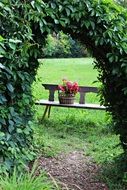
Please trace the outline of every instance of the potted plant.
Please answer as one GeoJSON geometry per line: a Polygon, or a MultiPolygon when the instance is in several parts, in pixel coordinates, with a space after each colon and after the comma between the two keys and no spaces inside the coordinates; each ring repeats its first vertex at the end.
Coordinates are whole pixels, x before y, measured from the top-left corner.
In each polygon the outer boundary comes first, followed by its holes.
{"type": "Polygon", "coordinates": [[[78,83],[77,82],[73,82],[63,79],[63,84],[58,86],[58,97],[60,104],[73,104],[74,102],[75,96],[79,89],[78,83]]]}

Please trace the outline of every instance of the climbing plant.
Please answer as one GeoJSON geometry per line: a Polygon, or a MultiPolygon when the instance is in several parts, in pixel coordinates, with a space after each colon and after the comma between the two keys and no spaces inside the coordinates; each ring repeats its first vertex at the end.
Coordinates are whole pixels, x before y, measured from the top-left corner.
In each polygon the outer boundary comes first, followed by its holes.
{"type": "Polygon", "coordinates": [[[127,0],[115,0],[115,1],[124,7],[127,7],[127,0]]]}
{"type": "Polygon", "coordinates": [[[0,161],[0,172],[11,171],[14,166],[21,167],[22,164],[33,158],[32,147],[32,126],[30,122],[33,114],[31,108],[33,104],[31,93],[31,85],[35,78],[37,68],[39,64],[37,60],[42,53],[42,38],[44,43],[47,34],[55,30],[57,32],[62,29],[65,33],[69,33],[74,37],[86,45],[93,53],[93,55],[96,59],[96,66],[99,72],[98,79],[102,82],[101,95],[101,101],[107,108],[107,110],[111,112],[115,126],[116,133],[120,135],[120,139],[126,153],[127,137],[127,54],[127,15],[126,11],[109,0],[47,0],[32,0],[28,1],[22,0],[1,0],[0,3],[0,81],[0,161]]]}

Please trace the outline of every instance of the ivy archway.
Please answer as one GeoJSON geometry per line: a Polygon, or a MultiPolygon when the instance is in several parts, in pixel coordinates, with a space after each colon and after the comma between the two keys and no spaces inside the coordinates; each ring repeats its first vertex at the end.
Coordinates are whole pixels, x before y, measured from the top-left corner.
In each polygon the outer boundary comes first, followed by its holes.
{"type": "Polygon", "coordinates": [[[125,10],[109,0],[48,0],[32,0],[28,1],[24,0],[1,0],[0,5],[0,58],[0,140],[0,172],[10,171],[13,166],[16,165],[20,166],[21,162],[25,162],[31,158],[31,151],[30,147],[32,140],[32,129],[30,124],[30,120],[32,116],[31,106],[33,102],[31,94],[31,85],[35,78],[38,63],[37,58],[41,57],[43,44],[44,44],[46,35],[52,31],[62,30],[67,33],[69,33],[75,38],[77,38],[88,47],[92,51],[93,55],[96,59],[96,66],[99,72],[99,79],[103,85],[101,92],[101,101],[108,109],[111,112],[115,126],[116,133],[120,135],[120,139],[126,153],[127,137],[127,54],[127,15],[125,10]]]}

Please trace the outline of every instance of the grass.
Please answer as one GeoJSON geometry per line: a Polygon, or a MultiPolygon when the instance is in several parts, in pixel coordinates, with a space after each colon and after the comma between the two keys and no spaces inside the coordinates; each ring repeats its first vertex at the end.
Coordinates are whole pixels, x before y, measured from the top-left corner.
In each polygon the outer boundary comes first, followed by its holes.
{"type": "MultiPolygon", "coordinates": [[[[60,108],[52,108],[51,113],[51,117],[42,122],[41,119],[44,110],[44,106],[36,106],[35,108],[36,112],[35,117],[36,124],[35,125],[35,131],[34,138],[36,149],[38,152],[38,154],[43,154],[48,157],[51,156],[55,156],[63,152],[69,152],[73,150],[83,150],[85,155],[92,157],[95,162],[103,166],[102,172],[100,178],[105,182],[106,182],[110,190],[122,190],[126,189],[122,181],[122,173],[120,169],[118,171],[117,163],[119,163],[117,158],[119,158],[123,152],[120,146],[116,146],[119,144],[119,137],[113,133],[111,122],[111,117],[104,111],[82,110],[78,109],[60,108]],[[115,175],[117,171],[120,175],[115,175]]],[[[77,81],[80,85],[99,86],[99,83],[92,83],[97,80],[97,71],[93,69],[93,59],[89,58],[82,59],[53,59],[41,60],[42,63],[38,71],[37,77],[37,81],[33,85],[33,94],[36,99],[48,99],[48,93],[42,87],[41,83],[51,83],[60,84],[62,79],[66,77],[67,78],[73,81],[77,81]]],[[[87,102],[98,102],[99,98],[92,94],[87,97],[87,102]]],[[[56,96],[57,99],[57,93],[56,96]]]]}
{"type": "Polygon", "coordinates": [[[0,179],[0,190],[32,190],[60,190],[59,187],[55,185],[53,181],[49,180],[46,173],[44,172],[36,176],[37,166],[36,167],[34,166],[31,172],[27,172],[19,174],[18,172],[17,174],[16,168],[14,171],[12,175],[12,176],[7,175],[5,176],[1,176],[0,179]]]}
{"type": "MultiPolygon", "coordinates": [[[[91,86],[95,86],[95,84],[93,82],[97,80],[97,72],[95,69],[92,73],[91,70],[93,70],[93,64],[92,66],[93,59],[89,58],[84,58],[86,59],[80,58],[82,59],[50,59],[42,60],[41,63],[40,67],[38,71],[37,78],[37,82],[34,84],[33,89],[33,95],[37,98],[35,99],[45,98],[48,96],[48,92],[46,93],[41,84],[44,83],[48,83],[61,84],[63,78],[66,78],[73,81],[76,81],[80,84],[78,85],[91,86]]],[[[97,83],[96,86],[98,85],[97,83]]]]}

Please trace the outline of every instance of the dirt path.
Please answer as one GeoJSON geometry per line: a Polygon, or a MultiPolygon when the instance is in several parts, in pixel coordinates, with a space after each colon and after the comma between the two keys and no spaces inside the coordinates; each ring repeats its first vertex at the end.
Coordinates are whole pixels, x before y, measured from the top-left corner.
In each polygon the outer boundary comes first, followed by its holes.
{"type": "Polygon", "coordinates": [[[99,172],[99,167],[95,164],[91,162],[90,158],[84,156],[82,151],[73,151],[73,152],[66,154],[62,154],[59,156],[55,158],[47,158],[41,157],[39,161],[40,163],[41,168],[45,170],[49,173],[50,177],[53,177],[59,184],[59,181],[62,187],[62,190],[108,190],[108,189],[105,184],[101,183],[103,182],[98,181],[96,177],[99,172]]]}

